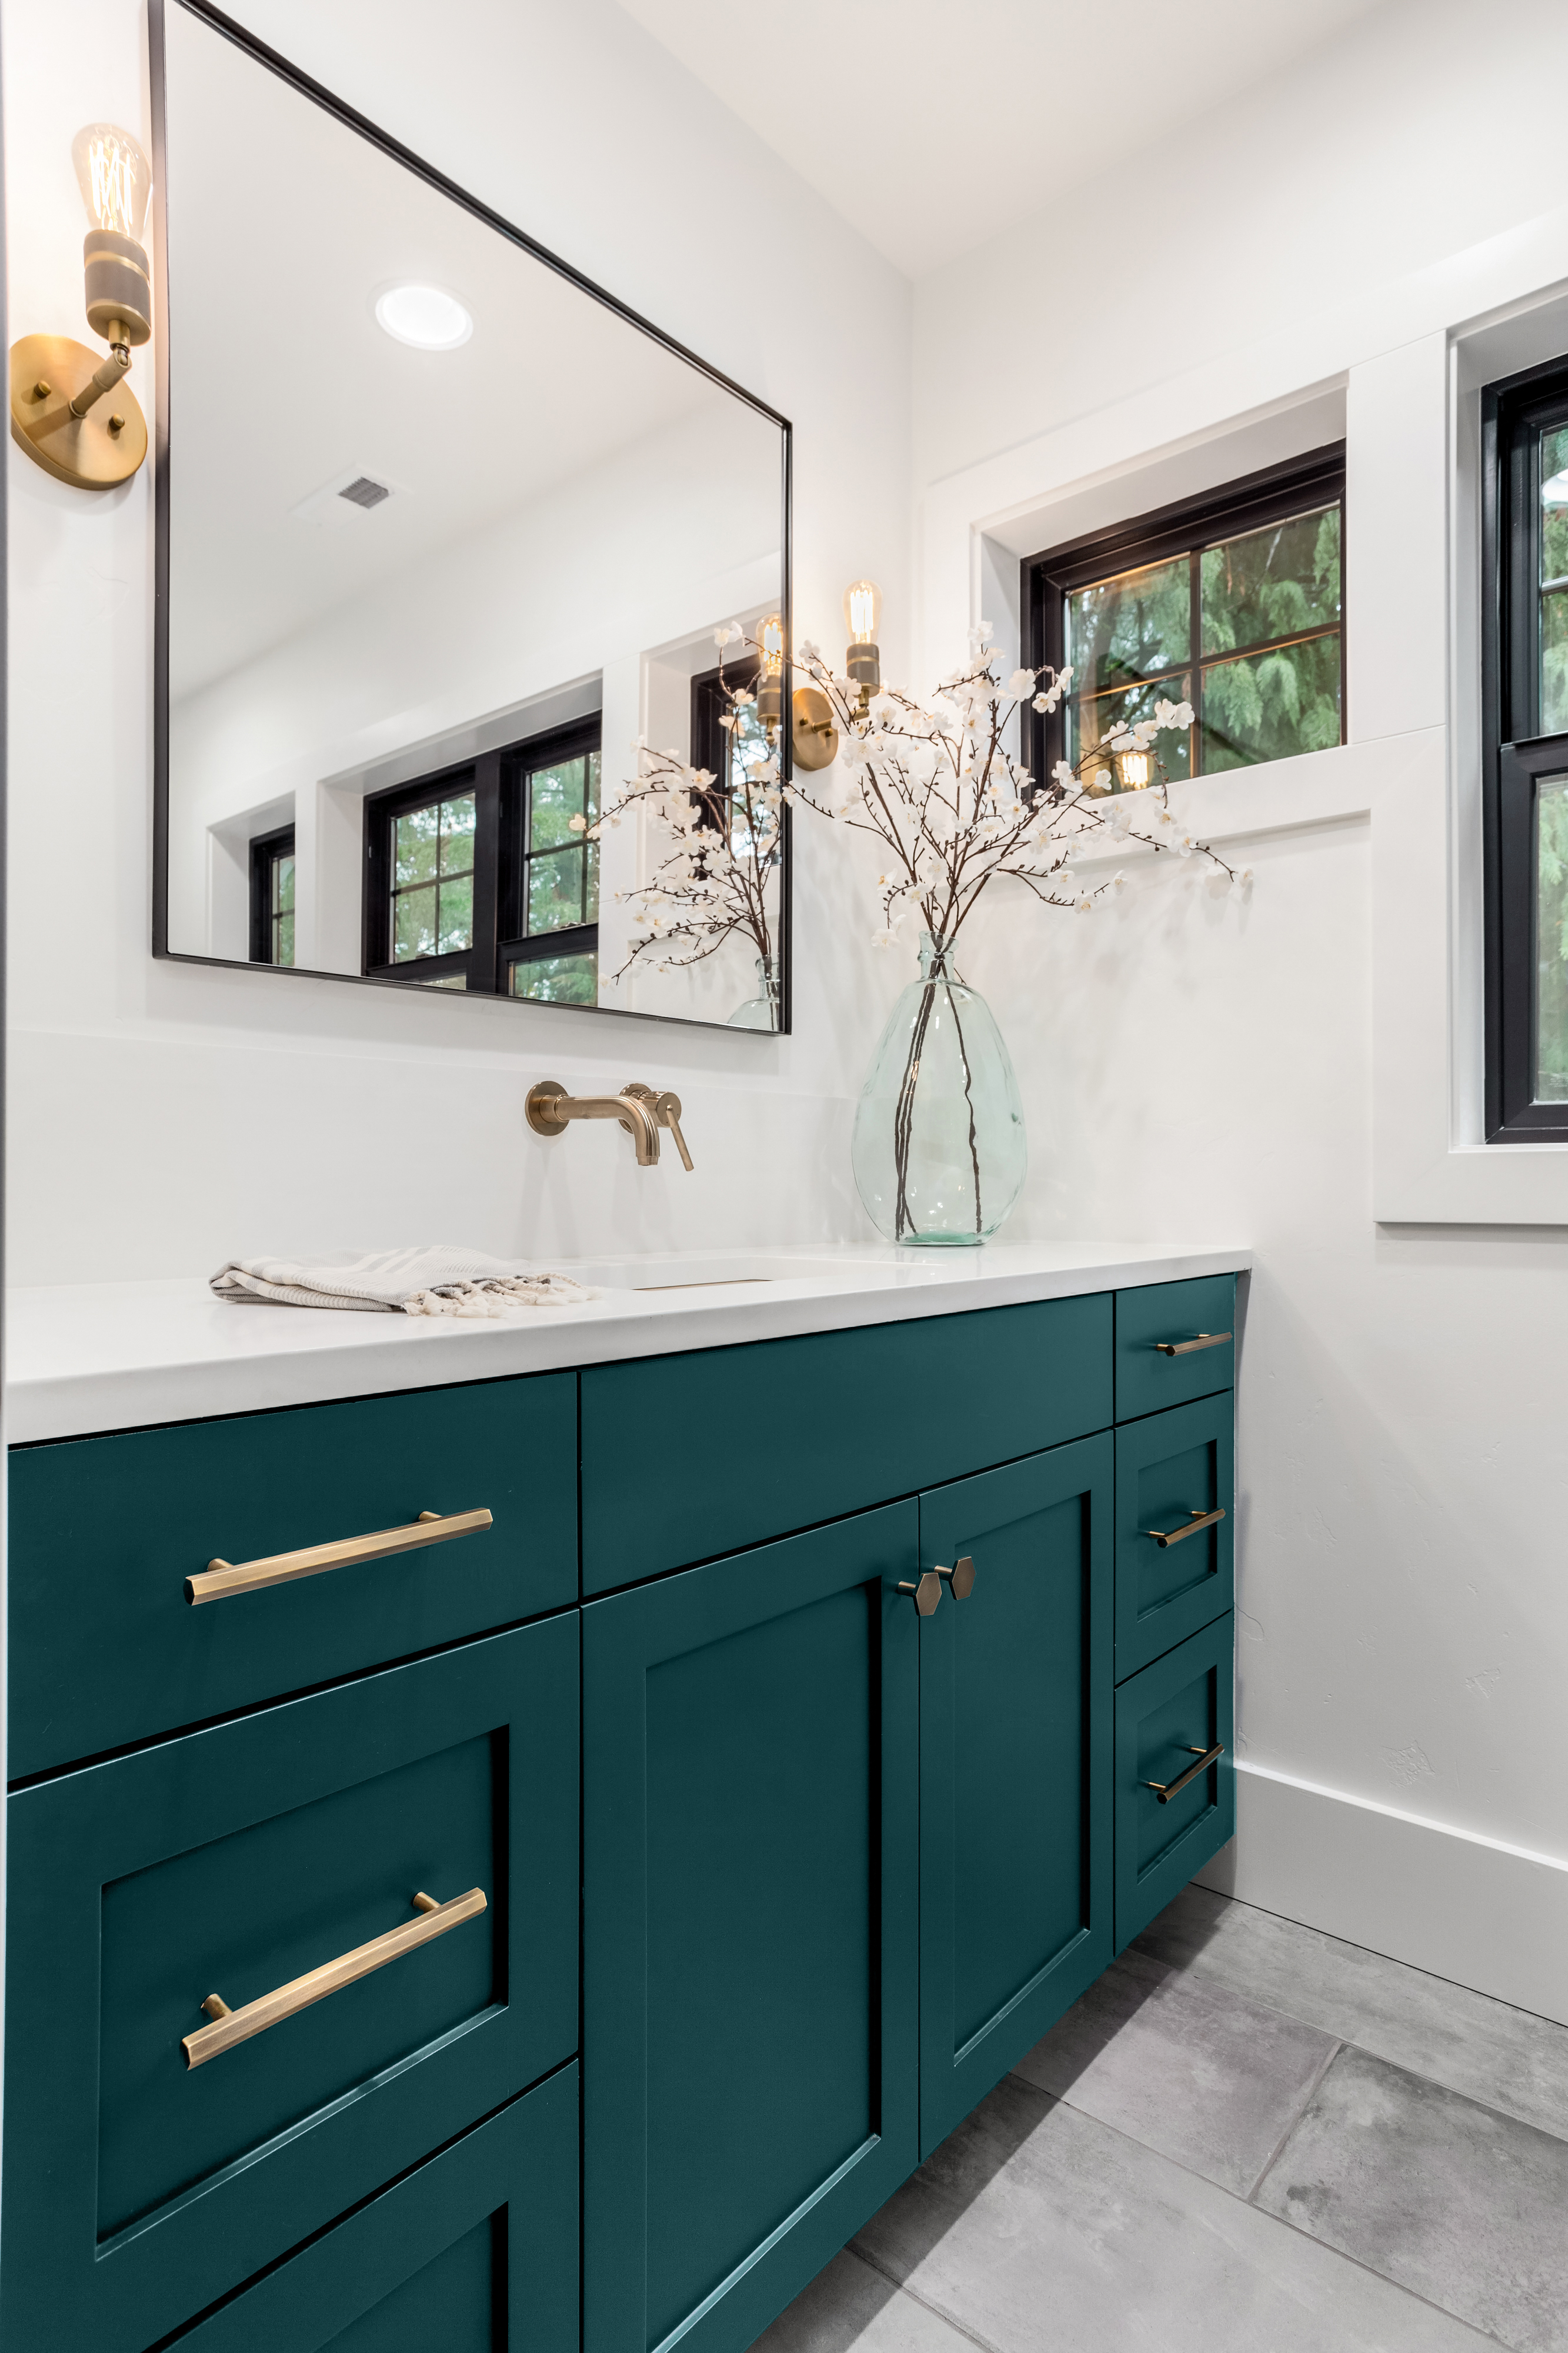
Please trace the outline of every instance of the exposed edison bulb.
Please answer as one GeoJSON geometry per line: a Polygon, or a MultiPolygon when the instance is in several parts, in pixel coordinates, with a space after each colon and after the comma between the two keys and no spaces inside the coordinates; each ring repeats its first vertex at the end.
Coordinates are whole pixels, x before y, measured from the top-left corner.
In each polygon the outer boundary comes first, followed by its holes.
{"type": "Polygon", "coordinates": [[[756,630],[756,641],[762,653],[767,674],[774,678],[782,675],[784,638],[782,618],[775,615],[759,621],[756,630]]]}
{"type": "Polygon", "coordinates": [[[844,612],[850,638],[846,658],[846,674],[862,689],[862,709],[868,696],[880,689],[879,650],[876,639],[881,607],[881,593],[876,583],[864,578],[851,585],[844,594],[844,612]]]}
{"type": "Polygon", "coordinates": [[[846,591],[843,601],[846,622],[852,644],[867,646],[877,643],[882,594],[875,583],[866,578],[853,583],[846,591]]]}
{"type": "Polygon", "coordinates": [[[109,123],[95,123],[79,130],[72,142],[73,161],[91,227],[142,242],[153,185],[149,162],[137,142],[125,131],[109,123]]]}
{"type": "Polygon", "coordinates": [[[1152,755],[1146,750],[1130,750],[1117,755],[1118,778],[1121,789],[1134,791],[1148,788],[1152,777],[1152,755]]]}

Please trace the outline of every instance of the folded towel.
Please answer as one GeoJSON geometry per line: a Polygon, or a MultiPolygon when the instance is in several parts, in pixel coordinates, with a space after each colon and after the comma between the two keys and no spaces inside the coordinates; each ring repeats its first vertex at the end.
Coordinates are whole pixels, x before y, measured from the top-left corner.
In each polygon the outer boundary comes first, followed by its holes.
{"type": "Polygon", "coordinates": [[[498,1319],[529,1307],[582,1304],[597,1299],[601,1293],[560,1272],[539,1271],[518,1261],[497,1261],[477,1251],[437,1246],[359,1255],[339,1252],[310,1265],[274,1259],[227,1261],[209,1281],[217,1297],[237,1303],[263,1302],[320,1309],[498,1319]]]}

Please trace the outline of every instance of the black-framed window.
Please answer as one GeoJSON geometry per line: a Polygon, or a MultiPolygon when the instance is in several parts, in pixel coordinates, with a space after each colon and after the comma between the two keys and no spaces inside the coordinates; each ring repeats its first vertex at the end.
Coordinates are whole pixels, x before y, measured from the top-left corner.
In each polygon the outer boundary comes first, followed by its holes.
{"type": "Polygon", "coordinates": [[[500,984],[504,993],[538,1001],[595,1005],[598,989],[599,846],[584,839],[601,809],[601,728],[597,718],[515,748],[509,756],[502,786],[508,849],[504,858],[500,984]]]}
{"type": "Polygon", "coordinates": [[[747,845],[742,836],[745,824],[742,771],[748,761],[770,756],[774,748],[757,715],[755,702],[734,707],[732,691],[754,691],[759,666],[755,657],[698,675],[691,680],[691,764],[714,775],[717,783],[700,797],[704,804],[703,821],[723,833],[731,849],[742,853],[747,845]],[[720,723],[727,717],[733,723],[727,729],[720,723]]]}
{"type": "Polygon", "coordinates": [[[1486,895],[1487,1056],[1486,1121],[1489,1142],[1568,1142],[1568,355],[1486,388],[1482,397],[1483,494],[1483,818],[1486,895]]]}
{"type": "Polygon", "coordinates": [[[429,776],[366,801],[363,969],[369,975],[420,986],[584,1004],[597,1002],[598,850],[584,838],[600,812],[600,722],[596,715],[429,776]]]}
{"type": "MultiPolygon", "coordinates": [[[[1225,489],[1027,559],[1022,567],[1025,659],[1073,670],[1070,691],[1052,715],[1029,714],[1025,757],[1034,776],[1043,779],[1063,757],[1074,764],[1120,727],[1153,714],[1157,702],[1190,702],[1195,716],[1189,731],[1162,735],[1157,748],[1171,777],[1217,773],[1327,747],[1343,741],[1343,448],[1335,445],[1231,483],[1225,489]]],[[[1123,774],[1107,758],[1105,789],[1121,789],[1123,774]]]]}
{"type": "Polygon", "coordinates": [[[249,846],[249,885],[250,889],[249,961],[291,966],[295,961],[295,828],[291,825],[253,839],[249,846]]]}

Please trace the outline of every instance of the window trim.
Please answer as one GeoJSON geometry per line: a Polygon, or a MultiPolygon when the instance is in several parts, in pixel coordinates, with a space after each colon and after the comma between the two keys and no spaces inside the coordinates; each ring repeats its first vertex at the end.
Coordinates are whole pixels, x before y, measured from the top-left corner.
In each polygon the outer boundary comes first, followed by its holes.
{"type": "Polygon", "coordinates": [[[272,949],[271,868],[279,856],[296,854],[296,825],[291,819],[288,824],[249,839],[249,963],[275,965],[272,949]]]}
{"type": "MultiPolygon", "coordinates": [[[[1180,555],[1198,554],[1206,546],[1277,521],[1306,507],[1338,500],[1341,507],[1341,654],[1340,744],[1347,741],[1348,627],[1344,441],[1339,440],[1116,525],[1093,532],[1024,559],[1020,570],[1023,661],[1037,670],[1045,663],[1058,670],[1065,659],[1063,596],[1108,575],[1180,555]]],[[[1026,767],[1036,779],[1044,779],[1066,752],[1067,697],[1054,713],[1025,712],[1022,749],[1026,767]]],[[[1202,667],[1200,615],[1194,609],[1189,658],[1172,673],[1197,676],[1202,667]]],[[[1249,774],[1260,763],[1238,769],[1201,771],[1194,782],[1249,774]]],[[[1227,649],[1227,658],[1240,659],[1249,649],[1227,649]]],[[[1196,607],[1198,574],[1194,565],[1193,600],[1196,607]]],[[[1288,641],[1269,638],[1268,648],[1288,641]]]]}
{"type": "Polygon", "coordinates": [[[1568,732],[1547,736],[1529,732],[1539,718],[1539,670],[1534,641],[1534,602],[1539,590],[1539,451],[1541,429],[1549,422],[1568,422],[1568,353],[1483,386],[1481,399],[1482,576],[1482,825],[1484,930],[1485,1141],[1489,1145],[1568,1144],[1568,1105],[1534,1101],[1536,983],[1535,867],[1536,781],[1542,776],[1568,770],[1568,732]],[[1515,523],[1521,500],[1528,521],[1521,530],[1515,523]],[[1531,628],[1520,620],[1521,606],[1530,608],[1531,628]]]}
{"type": "Polygon", "coordinates": [[[591,754],[599,754],[601,810],[605,790],[601,712],[523,739],[501,754],[500,847],[495,987],[498,994],[511,997],[513,966],[554,956],[598,950],[599,919],[534,934],[527,932],[523,922],[528,903],[528,870],[533,857],[559,852],[532,853],[527,849],[530,822],[526,777],[535,770],[591,754]]]}

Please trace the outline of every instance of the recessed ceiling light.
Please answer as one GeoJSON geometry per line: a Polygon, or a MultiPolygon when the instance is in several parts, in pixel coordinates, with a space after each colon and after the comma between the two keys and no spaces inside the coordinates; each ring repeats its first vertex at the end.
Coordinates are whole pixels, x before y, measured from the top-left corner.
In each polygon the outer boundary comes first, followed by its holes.
{"type": "Polygon", "coordinates": [[[412,284],[394,287],[384,292],[375,302],[375,317],[384,331],[399,342],[419,349],[443,351],[455,349],[467,342],[473,332],[473,322],[468,311],[453,296],[435,287],[412,284]]]}

